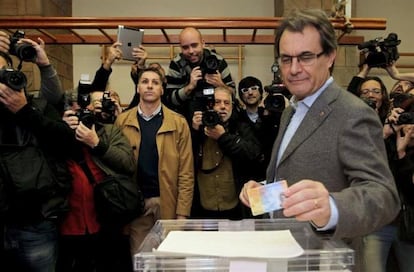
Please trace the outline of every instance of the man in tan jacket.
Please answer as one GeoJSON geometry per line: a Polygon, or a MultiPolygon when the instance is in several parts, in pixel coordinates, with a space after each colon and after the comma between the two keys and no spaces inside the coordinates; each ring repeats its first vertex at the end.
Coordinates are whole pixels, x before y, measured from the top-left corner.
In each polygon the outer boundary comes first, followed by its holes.
{"type": "Polygon", "coordinates": [[[141,97],[138,106],[134,107],[118,116],[115,124],[120,127],[125,136],[129,139],[137,162],[136,180],[140,186],[145,198],[146,210],[144,214],[131,223],[129,228],[132,255],[138,253],[142,242],[158,219],[185,219],[190,215],[194,183],[193,157],[190,131],[187,122],[181,115],[170,110],[161,103],[163,77],[158,69],[146,68],[139,73],[137,91],[141,97]]]}

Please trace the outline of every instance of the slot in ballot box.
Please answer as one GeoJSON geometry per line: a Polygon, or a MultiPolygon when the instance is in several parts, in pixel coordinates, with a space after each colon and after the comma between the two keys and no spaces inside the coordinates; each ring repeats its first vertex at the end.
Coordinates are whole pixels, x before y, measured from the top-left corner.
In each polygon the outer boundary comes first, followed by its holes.
{"type": "Polygon", "coordinates": [[[134,256],[134,271],[152,272],[157,271],[187,271],[272,272],[299,271],[351,271],[354,265],[354,251],[343,242],[339,240],[332,240],[329,236],[315,234],[308,222],[298,222],[293,219],[246,219],[238,221],[201,219],[177,220],[158,220],[141,245],[140,252],[134,256]]]}

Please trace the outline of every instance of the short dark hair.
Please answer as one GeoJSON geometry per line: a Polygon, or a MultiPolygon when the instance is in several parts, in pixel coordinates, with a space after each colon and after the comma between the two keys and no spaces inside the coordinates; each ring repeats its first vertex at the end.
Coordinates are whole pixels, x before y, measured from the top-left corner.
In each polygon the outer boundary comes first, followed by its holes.
{"type": "Polygon", "coordinates": [[[239,98],[243,100],[243,94],[241,90],[244,88],[252,87],[257,85],[259,88],[259,89],[260,94],[263,94],[263,88],[262,83],[258,78],[251,76],[247,76],[240,81],[238,85],[238,90],[239,98]]]}

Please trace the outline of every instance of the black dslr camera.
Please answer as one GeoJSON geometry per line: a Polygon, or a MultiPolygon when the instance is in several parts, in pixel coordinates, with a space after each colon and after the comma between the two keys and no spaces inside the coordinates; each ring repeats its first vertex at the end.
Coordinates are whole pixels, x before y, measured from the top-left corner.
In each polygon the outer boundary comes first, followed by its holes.
{"type": "Polygon", "coordinates": [[[89,105],[91,101],[90,100],[90,93],[92,90],[92,82],[88,81],[80,80],[79,82],[78,89],[77,102],[80,107],[76,114],[78,118],[83,124],[89,128],[93,127],[92,126],[96,121],[96,119],[94,113],[87,108],[89,105]]]}
{"type": "Polygon", "coordinates": [[[114,123],[116,116],[115,117],[116,106],[114,101],[112,101],[110,91],[104,91],[102,99],[102,113],[105,114],[105,117],[102,116],[101,118],[103,123],[114,123]]]}
{"type": "Polygon", "coordinates": [[[397,60],[399,57],[397,46],[401,43],[401,40],[398,40],[398,35],[395,33],[390,33],[387,37],[383,39],[381,38],[377,38],[373,40],[368,41],[358,45],[358,50],[363,50],[368,53],[365,61],[369,67],[377,67],[384,68],[392,62],[397,60]]]}
{"type": "Polygon", "coordinates": [[[265,109],[271,112],[282,112],[285,108],[285,98],[290,98],[291,95],[286,87],[283,83],[281,78],[280,73],[279,67],[277,61],[272,65],[271,69],[274,75],[274,77],[271,85],[264,86],[264,91],[268,93],[268,95],[264,101],[264,105],[265,109]]]}
{"type": "Polygon", "coordinates": [[[17,57],[22,61],[32,62],[36,61],[37,53],[35,49],[31,44],[25,43],[17,43],[20,39],[25,37],[25,32],[21,30],[17,30],[10,38],[10,46],[9,53],[17,57]]]}
{"type": "Polygon", "coordinates": [[[414,96],[410,94],[405,93],[401,93],[397,92],[399,93],[393,93],[389,96],[392,100],[393,106],[395,108],[400,108],[404,109],[404,112],[400,114],[398,119],[397,121],[397,125],[406,124],[414,124],[414,96]]]}
{"type": "Polygon", "coordinates": [[[206,74],[215,74],[218,69],[219,65],[219,61],[217,57],[215,55],[211,54],[209,52],[204,54],[204,57],[201,63],[200,64],[200,69],[202,72],[204,78],[205,73],[206,74]]]}
{"type": "Polygon", "coordinates": [[[221,123],[221,119],[219,115],[214,109],[215,100],[214,95],[214,88],[206,88],[204,89],[203,90],[203,95],[200,102],[202,103],[204,109],[202,115],[202,124],[207,127],[213,127],[221,123]]]}
{"type": "Polygon", "coordinates": [[[15,91],[19,91],[25,88],[27,84],[27,79],[24,73],[20,71],[9,68],[4,68],[0,69],[0,82],[6,85],[15,91]]]}

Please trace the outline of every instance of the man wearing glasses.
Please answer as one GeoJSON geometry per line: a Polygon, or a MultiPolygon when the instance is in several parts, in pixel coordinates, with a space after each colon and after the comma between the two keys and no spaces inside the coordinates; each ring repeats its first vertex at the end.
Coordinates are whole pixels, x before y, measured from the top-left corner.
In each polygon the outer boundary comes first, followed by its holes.
{"type": "MultiPolygon", "coordinates": [[[[276,217],[293,217],[300,221],[309,221],[317,232],[329,233],[335,238],[345,238],[354,249],[358,249],[361,236],[369,233],[392,221],[399,211],[399,201],[392,174],[389,169],[382,134],[382,126],[378,117],[363,101],[337,85],[331,75],[336,56],[337,40],[331,23],[324,12],[319,10],[299,10],[287,17],[276,31],[276,50],[284,84],[292,94],[291,106],[286,108],[282,116],[279,133],[272,152],[272,157],[267,170],[267,183],[273,182],[281,178],[286,179],[289,186],[284,192],[285,199],[282,204],[283,209],[272,215],[276,217]]],[[[248,205],[247,189],[263,185],[250,180],[244,187],[240,195],[242,202],[248,205]]],[[[356,250],[356,272],[360,266],[360,252],[356,250]]]]}
{"type": "Polygon", "coordinates": [[[246,76],[238,83],[238,91],[239,97],[245,106],[245,108],[240,110],[239,115],[239,121],[248,123],[252,127],[256,134],[256,136],[262,144],[264,157],[263,161],[258,161],[256,165],[251,167],[255,172],[255,179],[261,180],[265,179],[266,169],[269,162],[272,148],[275,139],[277,134],[282,110],[273,110],[274,103],[282,101],[284,103],[280,107],[281,109],[285,109],[285,104],[288,100],[280,93],[271,95],[278,95],[278,100],[271,98],[273,102],[271,104],[272,109],[269,109],[266,102],[270,97],[268,91],[264,92],[262,83],[258,78],[251,76],[246,76]]]}

